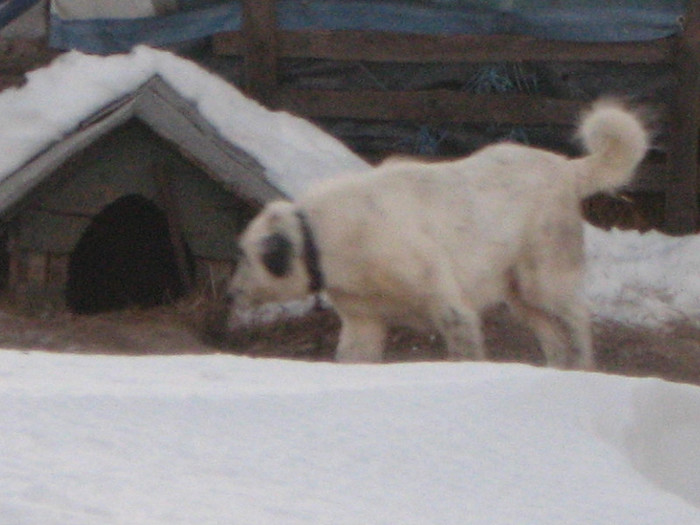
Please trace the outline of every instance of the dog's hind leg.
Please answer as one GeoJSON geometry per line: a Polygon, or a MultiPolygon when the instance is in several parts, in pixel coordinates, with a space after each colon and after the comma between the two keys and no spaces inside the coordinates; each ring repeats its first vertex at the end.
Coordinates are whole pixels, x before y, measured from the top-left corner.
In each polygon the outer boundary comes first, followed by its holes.
{"type": "Polygon", "coordinates": [[[568,332],[570,338],[572,351],[569,355],[568,363],[570,367],[582,370],[595,370],[595,365],[590,318],[588,310],[584,304],[578,302],[574,303],[570,303],[560,311],[559,316],[568,332]]]}
{"type": "Polygon", "coordinates": [[[587,312],[583,309],[576,311],[566,311],[571,309],[564,307],[555,313],[549,309],[510,299],[509,305],[519,317],[523,319],[535,334],[546,359],[548,365],[562,369],[575,369],[590,370],[594,369],[594,362],[590,332],[590,327],[587,312]]]}
{"type": "Polygon", "coordinates": [[[521,281],[514,281],[511,286],[508,303],[515,313],[525,321],[535,334],[549,366],[565,369],[576,369],[591,370],[595,368],[588,310],[574,291],[559,281],[559,288],[555,285],[557,280],[550,276],[550,281],[525,284],[521,281]]]}

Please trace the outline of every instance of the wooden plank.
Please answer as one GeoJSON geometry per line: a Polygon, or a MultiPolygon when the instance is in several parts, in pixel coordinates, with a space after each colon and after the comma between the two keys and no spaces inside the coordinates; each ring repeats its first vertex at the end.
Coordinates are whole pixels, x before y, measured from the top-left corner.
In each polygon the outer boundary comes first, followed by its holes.
{"type": "Polygon", "coordinates": [[[680,234],[693,232],[698,226],[698,147],[700,120],[699,98],[700,88],[700,1],[693,0],[688,3],[685,29],[679,43],[676,64],[678,83],[674,103],[670,105],[669,118],[668,169],[666,197],[666,229],[671,232],[680,234]]]}
{"type": "Polygon", "coordinates": [[[667,184],[668,170],[667,164],[663,162],[645,161],[638,169],[634,179],[625,189],[633,191],[656,192],[661,193],[665,192],[667,184]]]}
{"type": "MultiPolygon", "coordinates": [[[[672,60],[676,38],[671,37],[653,41],[600,43],[555,41],[515,35],[434,35],[397,33],[370,31],[317,31],[278,31],[276,44],[278,56],[285,58],[311,58],[337,60],[416,63],[431,62],[469,62],[473,63],[535,61],[581,62],[658,63],[672,60]]],[[[237,32],[216,34],[214,41],[214,53],[222,55],[246,55],[245,37],[237,32]]]]}
{"type": "Polygon", "coordinates": [[[186,101],[163,81],[156,77],[142,89],[134,114],[143,121],[158,135],[176,145],[185,156],[215,180],[225,185],[228,190],[248,201],[260,204],[272,199],[283,197],[282,192],[267,180],[263,167],[250,155],[235,145],[222,138],[216,129],[200,115],[194,106],[186,101]]]}
{"type": "Polygon", "coordinates": [[[181,283],[186,294],[192,290],[193,286],[193,280],[189,268],[187,256],[187,252],[182,224],[179,204],[174,191],[171,178],[162,164],[158,164],[153,167],[153,171],[152,175],[158,191],[158,199],[166,214],[171,245],[174,252],[177,268],[181,283]]]}
{"type": "Polygon", "coordinates": [[[245,44],[245,39],[242,31],[230,31],[215,34],[212,38],[212,51],[214,55],[223,56],[244,56],[246,51],[245,44]]]}
{"type": "Polygon", "coordinates": [[[253,96],[263,102],[267,101],[277,84],[277,55],[276,0],[243,0],[243,25],[246,89],[253,96]]]}
{"type": "Polygon", "coordinates": [[[70,257],[69,255],[65,254],[48,253],[47,271],[47,284],[51,286],[56,286],[64,289],[68,276],[68,272],[70,257]]]}
{"type": "Polygon", "coordinates": [[[27,71],[31,70],[48,63],[61,53],[48,47],[46,41],[42,39],[0,38],[0,71],[6,74],[11,74],[22,75],[27,71]]]}
{"type": "Polygon", "coordinates": [[[483,95],[445,90],[393,92],[383,91],[347,91],[280,89],[273,97],[273,106],[310,117],[319,118],[351,118],[365,120],[392,121],[418,121],[430,123],[444,123],[449,122],[530,125],[549,124],[572,125],[586,103],[520,94],[483,95]]]}
{"type": "Polygon", "coordinates": [[[43,253],[27,252],[26,255],[26,272],[25,277],[27,282],[35,284],[43,285],[47,283],[48,272],[47,265],[47,254],[43,253]]]}
{"type": "Polygon", "coordinates": [[[24,213],[22,219],[22,226],[15,238],[15,248],[21,250],[32,250],[44,252],[67,253],[71,252],[75,247],[85,229],[93,217],[82,217],[74,215],[58,214],[46,210],[29,208],[24,213]]]}
{"type": "Polygon", "coordinates": [[[26,81],[24,75],[12,75],[0,74],[0,91],[4,90],[11,87],[21,87],[26,81]]]}

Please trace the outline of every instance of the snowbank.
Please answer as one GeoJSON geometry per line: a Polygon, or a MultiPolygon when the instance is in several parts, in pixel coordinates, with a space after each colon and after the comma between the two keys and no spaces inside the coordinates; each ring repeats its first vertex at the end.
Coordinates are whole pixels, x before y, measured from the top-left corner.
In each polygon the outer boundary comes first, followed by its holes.
{"type": "Polygon", "coordinates": [[[140,46],[128,54],[102,57],[70,52],[59,57],[48,66],[27,74],[28,83],[20,88],[7,89],[0,94],[0,149],[4,153],[0,161],[0,177],[6,177],[34,156],[78,127],[80,122],[107,105],[132,92],[155,75],[161,76],[168,84],[196,106],[202,115],[227,139],[248,151],[266,168],[269,179],[287,194],[294,196],[313,181],[345,171],[366,169],[367,164],[336,139],[307,121],[284,112],[270,111],[244,95],[229,83],[192,62],[166,52],[140,46]]]}
{"type": "Polygon", "coordinates": [[[7,352],[0,353],[0,433],[4,438],[0,463],[0,516],[12,524],[233,523],[298,524],[562,524],[671,525],[700,523],[700,389],[692,386],[593,374],[572,373],[515,365],[458,363],[351,366],[212,356],[138,358],[7,352]]]}

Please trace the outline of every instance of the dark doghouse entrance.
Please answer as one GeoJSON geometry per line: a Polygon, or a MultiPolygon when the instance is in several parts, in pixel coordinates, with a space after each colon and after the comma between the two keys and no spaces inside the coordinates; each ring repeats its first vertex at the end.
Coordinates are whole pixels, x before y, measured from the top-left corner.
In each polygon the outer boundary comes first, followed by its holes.
{"type": "MultiPolygon", "coordinates": [[[[129,195],[118,199],[101,211],[93,220],[79,241],[69,261],[66,297],[68,308],[77,313],[96,313],[134,306],[151,307],[169,302],[182,296],[186,290],[179,272],[175,251],[170,237],[167,218],[164,212],[148,199],[139,195],[129,195]]],[[[192,259],[190,255],[189,259],[190,275],[192,272],[192,259]]]]}

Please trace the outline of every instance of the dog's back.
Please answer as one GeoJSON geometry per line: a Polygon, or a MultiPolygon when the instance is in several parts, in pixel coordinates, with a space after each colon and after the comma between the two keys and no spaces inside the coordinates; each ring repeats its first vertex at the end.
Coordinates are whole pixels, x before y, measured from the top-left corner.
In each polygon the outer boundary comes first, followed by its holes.
{"type": "Polygon", "coordinates": [[[589,155],[574,159],[537,148],[507,143],[489,146],[464,159],[440,162],[425,162],[409,159],[393,159],[364,174],[331,180],[318,186],[298,203],[312,214],[323,215],[322,224],[334,224],[328,233],[336,237],[348,233],[347,243],[360,238],[369,243],[396,244],[388,238],[430,237],[443,253],[465,272],[465,282],[484,272],[484,267],[500,272],[505,271],[527,244],[532,250],[546,238],[558,240],[573,260],[581,257],[580,234],[580,200],[598,191],[606,191],[628,182],[646,151],[648,138],[640,119],[618,104],[607,101],[597,104],[583,119],[578,132],[589,155]]]}

